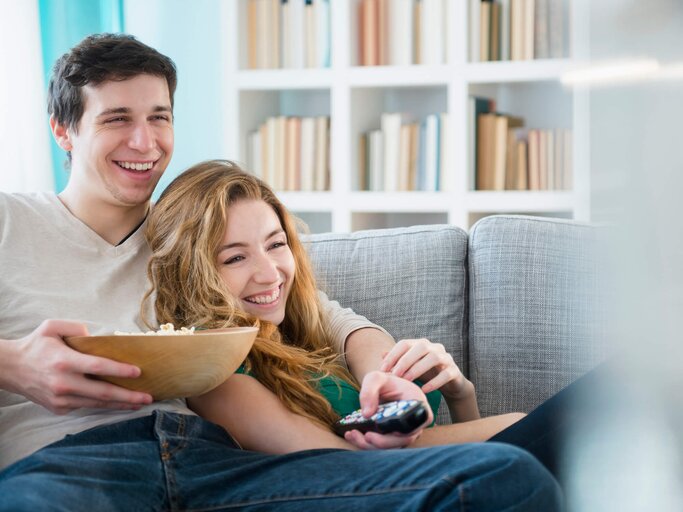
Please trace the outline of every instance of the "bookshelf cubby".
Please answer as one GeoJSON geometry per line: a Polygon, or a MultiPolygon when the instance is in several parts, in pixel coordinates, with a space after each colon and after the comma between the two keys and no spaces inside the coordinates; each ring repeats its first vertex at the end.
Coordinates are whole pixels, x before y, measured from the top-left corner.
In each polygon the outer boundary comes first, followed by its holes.
{"type": "MultiPolygon", "coordinates": [[[[471,58],[470,14],[476,2],[469,0],[443,0],[444,34],[443,65],[359,66],[359,11],[362,0],[329,0],[330,32],[330,67],[283,69],[247,69],[247,13],[249,0],[221,3],[221,15],[226,27],[224,38],[226,60],[224,68],[226,136],[226,155],[246,164],[249,134],[271,116],[330,116],[330,171],[329,190],[322,192],[280,192],[279,196],[287,206],[309,224],[311,231],[347,231],[430,223],[451,223],[467,229],[482,216],[500,213],[517,213],[590,220],[588,170],[585,165],[587,151],[586,136],[574,137],[571,153],[572,186],[567,190],[476,190],[472,150],[473,124],[468,112],[469,96],[487,97],[494,100],[497,112],[523,117],[527,128],[577,131],[577,126],[586,126],[587,102],[583,94],[560,85],[561,75],[575,65],[573,57],[480,62],[471,58]],[[448,129],[444,139],[448,153],[439,192],[388,192],[359,190],[359,140],[364,132],[379,129],[381,116],[387,112],[402,112],[406,119],[416,120],[430,114],[445,113],[448,117],[448,129]]],[[[576,56],[578,22],[575,1],[561,0],[565,7],[569,56],[576,56]]]]}

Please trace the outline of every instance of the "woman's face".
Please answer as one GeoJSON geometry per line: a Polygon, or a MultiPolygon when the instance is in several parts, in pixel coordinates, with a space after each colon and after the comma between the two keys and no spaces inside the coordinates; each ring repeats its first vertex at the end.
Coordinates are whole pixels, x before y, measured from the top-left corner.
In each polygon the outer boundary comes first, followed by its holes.
{"type": "Polygon", "coordinates": [[[231,293],[241,301],[242,307],[246,312],[279,326],[284,319],[286,301],[295,276],[295,263],[286,235],[274,210],[262,200],[241,200],[229,207],[226,231],[217,255],[217,264],[221,277],[231,293]]]}

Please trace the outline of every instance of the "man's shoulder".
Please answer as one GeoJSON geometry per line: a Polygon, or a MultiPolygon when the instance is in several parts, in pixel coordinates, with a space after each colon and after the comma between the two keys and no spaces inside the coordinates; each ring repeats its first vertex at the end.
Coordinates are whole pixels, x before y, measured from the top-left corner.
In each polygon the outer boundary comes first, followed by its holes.
{"type": "Polygon", "coordinates": [[[54,198],[57,196],[52,192],[24,192],[20,193],[12,192],[4,192],[0,191],[0,208],[4,211],[15,209],[23,209],[28,208],[32,209],[49,207],[54,204],[54,198]]]}

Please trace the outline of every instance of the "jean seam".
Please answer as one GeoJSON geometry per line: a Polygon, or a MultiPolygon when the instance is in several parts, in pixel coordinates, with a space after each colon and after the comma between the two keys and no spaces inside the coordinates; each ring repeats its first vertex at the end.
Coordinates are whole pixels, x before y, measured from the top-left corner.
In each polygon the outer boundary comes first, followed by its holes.
{"type": "Polygon", "coordinates": [[[418,491],[432,488],[442,482],[446,483],[451,486],[455,487],[457,485],[448,477],[444,477],[431,484],[415,485],[400,487],[394,487],[372,491],[331,493],[276,497],[267,499],[265,498],[259,500],[236,502],[208,507],[183,509],[184,512],[208,512],[212,511],[258,505],[278,503],[279,502],[284,503],[292,501],[309,501],[331,499],[350,497],[365,497],[385,494],[418,491]]]}

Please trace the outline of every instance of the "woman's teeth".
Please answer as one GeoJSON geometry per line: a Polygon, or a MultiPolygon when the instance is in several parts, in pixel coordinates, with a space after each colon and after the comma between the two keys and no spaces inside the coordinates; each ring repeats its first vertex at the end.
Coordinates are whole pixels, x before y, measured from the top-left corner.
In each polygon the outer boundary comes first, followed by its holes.
{"type": "Polygon", "coordinates": [[[265,295],[253,296],[245,299],[246,301],[258,304],[267,304],[271,303],[275,301],[279,298],[280,294],[280,288],[277,288],[271,295],[265,295]]]}

